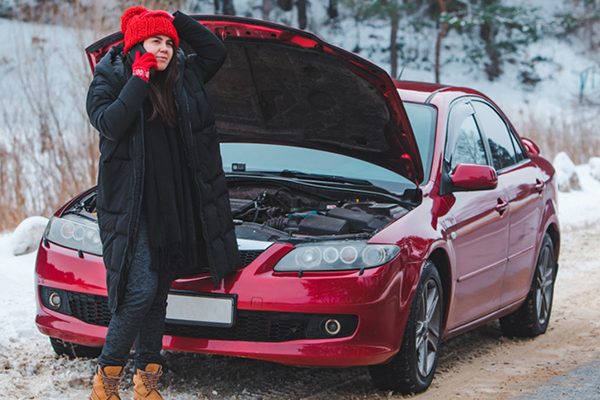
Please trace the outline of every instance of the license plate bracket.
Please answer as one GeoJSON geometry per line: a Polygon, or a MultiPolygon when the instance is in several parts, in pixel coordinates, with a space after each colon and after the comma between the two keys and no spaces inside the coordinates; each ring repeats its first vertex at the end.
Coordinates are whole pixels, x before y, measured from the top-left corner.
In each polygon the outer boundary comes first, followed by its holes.
{"type": "Polygon", "coordinates": [[[184,291],[172,291],[168,294],[166,319],[166,323],[216,327],[232,327],[235,322],[237,299],[237,295],[230,295],[184,291]]]}

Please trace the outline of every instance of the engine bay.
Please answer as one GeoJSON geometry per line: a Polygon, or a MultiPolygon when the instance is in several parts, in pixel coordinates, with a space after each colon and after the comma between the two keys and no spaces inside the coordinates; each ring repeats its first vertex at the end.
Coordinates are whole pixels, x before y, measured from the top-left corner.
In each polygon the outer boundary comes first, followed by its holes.
{"type": "MultiPolygon", "coordinates": [[[[369,196],[362,193],[344,190],[317,189],[308,187],[251,181],[235,181],[229,183],[230,204],[238,238],[265,241],[275,241],[280,240],[297,241],[335,237],[340,238],[369,237],[391,222],[406,214],[408,209],[397,202],[391,202],[375,194],[369,196]]],[[[96,220],[96,192],[93,191],[76,203],[68,212],[73,212],[90,219],[96,220]]]]}
{"type": "MultiPolygon", "coordinates": [[[[237,226],[246,225],[257,236],[259,230],[282,239],[287,237],[328,236],[351,235],[370,236],[394,220],[404,215],[408,210],[397,203],[383,202],[346,191],[321,193],[274,184],[270,185],[251,183],[253,184],[230,184],[229,190],[232,213],[237,226]]],[[[247,229],[241,228],[236,231],[242,238],[255,239],[248,235],[247,229]]]]}

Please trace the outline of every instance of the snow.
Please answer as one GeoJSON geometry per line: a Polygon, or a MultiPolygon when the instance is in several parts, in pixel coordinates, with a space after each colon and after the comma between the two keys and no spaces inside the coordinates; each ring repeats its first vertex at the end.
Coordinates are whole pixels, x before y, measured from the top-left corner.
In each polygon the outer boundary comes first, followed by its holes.
{"type": "MultiPolygon", "coordinates": [[[[42,24],[24,23],[0,18],[0,34],[6,39],[0,42],[0,83],[3,93],[11,93],[11,96],[0,96],[0,105],[11,113],[0,113],[0,138],[4,139],[7,146],[11,136],[40,131],[40,121],[39,108],[53,112],[58,119],[59,128],[48,122],[50,128],[59,129],[64,132],[78,132],[84,119],[83,108],[87,86],[87,80],[91,78],[82,49],[93,40],[93,34],[89,31],[42,24]]],[[[66,135],[67,139],[76,140],[77,134],[66,135]]]]}
{"type": "Polygon", "coordinates": [[[564,192],[569,192],[572,190],[581,190],[578,174],[575,165],[565,152],[560,152],[555,157],[553,163],[556,170],[556,178],[559,191],[564,192]]]}
{"type": "Polygon", "coordinates": [[[34,325],[34,318],[36,310],[33,277],[36,252],[18,256],[13,255],[12,233],[5,233],[0,236],[0,319],[5,322],[10,320],[10,323],[3,323],[0,328],[0,353],[9,353],[8,349],[15,344],[24,344],[34,337],[39,339],[40,335],[34,325]]]}
{"type": "Polygon", "coordinates": [[[12,234],[12,254],[16,256],[24,255],[33,251],[36,251],[45,229],[48,222],[48,218],[37,216],[27,218],[20,223],[12,234]]]}
{"type": "Polygon", "coordinates": [[[595,179],[599,181],[600,181],[600,157],[591,157],[589,161],[590,171],[590,175],[595,179]]]}
{"type": "Polygon", "coordinates": [[[596,179],[592,176],[592,167],[588,164],[576,166],[575,170],[580,181],[581,190],[573,191],[565,193],[559,192],[558,202],[559,218],[563,231],[566,231],[600,223],[600,209],[598,206],[598,200],[600,197],[600,181],[596,179]]]}

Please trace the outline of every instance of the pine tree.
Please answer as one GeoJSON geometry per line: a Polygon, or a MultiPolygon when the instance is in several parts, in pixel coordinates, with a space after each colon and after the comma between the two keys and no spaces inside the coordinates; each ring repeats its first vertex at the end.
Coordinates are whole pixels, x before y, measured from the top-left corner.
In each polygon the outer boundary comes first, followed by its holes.
{"type": "Polygon", "coordinates": [[[600,49],[600,0],[572,0],[565,5],[565,9],[556,14],[559,29],[556,33],[563,37],[568,36],[575,36],[584,40],[587,45],[588,49],[594,51],[600,49]]]}
{"type": "Polygon", "coordinates": [[[414,2],[399,0],[342,0],[342,4],[353,12],[357,21],[380,20],[388,24],[389,30],[389,45],[388,49],[390,54],[390,74],[395,77],[398,71],[398,33],[400,20],[413,5],[409,3],[418,3],[418,1],[414,2]]]}
{"type": "MultiPolygon", "coordinates": [[[[503,72],[504,62],[519,63],[526,69],[531,66],[532,59],[527,59],[523,53],[524,49],[530,44],[536,41],[541,37],[543,24],[537,8],[524,6],[510,6],[504,5],[502,0],[438,0],[439,3],[446,3],[446,9],[440,9],[438,20],[443,39],[451,31],[455,31],[462,39],[465,58],[459,62],[470,62],[483,70],[490,81],[497,79],[503,72]]],[[[440,79],[441,57],[436,54],[436,82],[440,79]]]]}

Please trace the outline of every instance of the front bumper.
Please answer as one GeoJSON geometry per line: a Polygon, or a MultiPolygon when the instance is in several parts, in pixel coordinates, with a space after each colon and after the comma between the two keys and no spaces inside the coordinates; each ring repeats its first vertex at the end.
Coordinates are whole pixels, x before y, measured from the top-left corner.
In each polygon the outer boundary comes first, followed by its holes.
{"type": "MultiPolygon", "coordinates": [[[[384,363],[398,351],[407,317],[409,301],[401,295],[407,292],[404,270],[394,263],[365,271],[361,276],[357,272],[306,274],[301,278],[293,274],[276,274],[272,269],[274,263],[290,250],[288,246],[274,244],[243,269],[225,280],[221,287],[215,288],[208,276],[175,281],[172,288],[179,290],[211,293],[234,294],[238,297],[235,328],[217,328],[186,326],[167,324],[162,346],[166,350],[217,354],[257,359],[292,365],[342,367],[371,365],[384,363]],[[339,316],[344,326],[353,325],[351,330],[330,338],[315,338],[305,333],[311,319],[320,316],[339,316]],[[307,324],[302,325],[303,317],[307,324]]],[[[103,345],[110,316],[105,304],[106,294],[104,268],[101,258],[85,255],[84,259],[78,258],[76,252],[50,243],[48,247],[40,246],[36,268],[36,280],[38,300],[36,323],[40,331],[48,336],[83,345],[99,347],[103,345]],[[86,314],[53,310],[40,298],[48,292],[45,288],[55,288],[84,300],[83,308],[88,307],[86,314]]]]}

